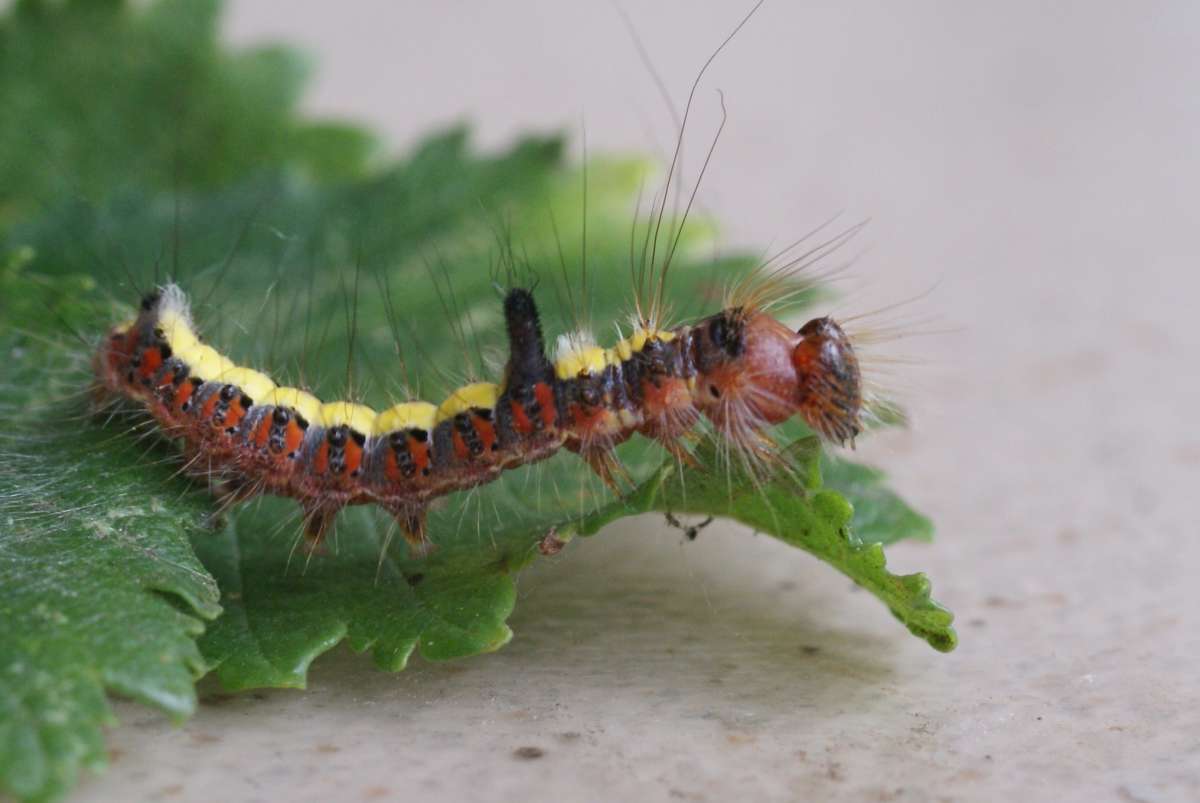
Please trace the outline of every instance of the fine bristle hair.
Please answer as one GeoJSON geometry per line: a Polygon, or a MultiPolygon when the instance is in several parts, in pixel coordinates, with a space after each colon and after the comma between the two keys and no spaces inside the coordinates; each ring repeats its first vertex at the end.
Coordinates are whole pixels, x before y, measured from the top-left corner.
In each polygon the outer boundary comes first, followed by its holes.
{"type": "MultiPolygon", "coordinates": [[[[668,223],[666,232],[662,232],[673,184],[680,175],[685,135],[697,93],[704,76],[715,60],[757,12],[765,0],[759,0],[704,61],[691,84],[682,117],[678,121],[675,145],[662,191],[651,200],[652,215],[637,260],[631,259],[631,273],[637,326],[651,332],[667,326],[669,311],[666,307],[666,292],[668,275],[700,188],[728,118],[724,94],[717,90],[721,112],[721,120],[711,140],[701,167],[677,222],[668,223]],[[663,254],[659,261],[660,235],[665,235],[662,240],[663,254]]],[[[642,51],[641,43],[635,38],[635,45],[642,51]]]]}
{"type": "Polygon", "coordinates": [[[193,325],[190,303],[186,294],[180,286],[173,282],[169,282],[159,288],[159,295],[157,306],[159,317],[171,313],[177,316],[189,326],[193,325]]]}
{"type": "Polygon", "coordinates": [[[827,284],[848,267],[849,261],[826,264],[833,255],[837,253],[865,229],[870,221],[863,221],[824,237],[820,237],[838,219],[833,216],[773,255],[761,261],[755,269],[731,283],[725,294],[725,309],[740,309],[749,312],[769,312],[784,307],[797,298],[827,284]]]}

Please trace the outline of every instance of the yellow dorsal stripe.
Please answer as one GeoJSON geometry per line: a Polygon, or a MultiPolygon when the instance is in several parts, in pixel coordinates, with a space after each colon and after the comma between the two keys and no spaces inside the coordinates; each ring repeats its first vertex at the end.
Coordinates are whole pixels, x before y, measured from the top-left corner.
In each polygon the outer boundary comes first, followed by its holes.
{"type": "Polygon", "coordinates": [[[235,367],[224,372],[218,377],[216,381],[235,385],[253,401],[257,404],[276,387],[274,382],[267,376],[257,371],[242,367],[235,367]]]}
{"type": "Polygon", "coordinates": [[[459,388],[452,393],[441,405],[437,411],[436,420],[437,424],[473,408],[493,409],[499,397],[499,387],[492,383],[472,383],[459,388]]]}
{"type": "Polygon", "coordinates": [[[639,327],[624,341],[618,345],[618,351],[622,350],[620,346],[624,345],[630,356],[634,353],[640,352],[645,346],[648,341],[655,340],[662,342],[670,342],[675,339],[675,333],[669,330],[651,329],[639,327]]]}
{"type": "Polygon", "coordinates": [[[376,419],[375,424],[376,433],[380,435],[407,429],[419,429],[431,432],[436,423],[438,408],[430,403],[417,401],[398,404],[380,413],[376,419]]]}
{"type": "Polygon", "coordinates": [[[358,432],[369,436],[375,434],[375,422],[378,414],[371,408],[367,406],[346,401],[338,401],[321,404],[319,422],[321,426],[328,428],[345,425],[358,432]]]}
{"type": "Polygon", "coordinates": [[[562,355],[555,363],[556,376],[563,381],[583,375],[595,375],[604,371],[607,366],[614,365],[632,359],[633,355],[643,350],[649,341],[672,342],[676,336],[673,331],[663,329],[639,327],[627,338],[621,340],[611,348],[604,349],[594,345],[577,346],[566,352],[559,351],[562,355]]]}
{"type": "Polygon", "coordinates": [[[601,373],[607,365],[607,355],[605,350],[597,346],[590,346],[575,350],[565,355],[555,363],[555,372],[559,379],[571,379],[583,374],[594,374],[601,373]]]}
{"type": "Polygon", "coordinates": [[[315,396],[296,388],[288,387],[277,387],[260,399],[254,398],[257,403],[267,405],[292,408],[309,423],[319,424],[320,420],[322,404],[315,396]]]}
{"type": "Polygon", "coordinates": [[[231,360],[221,355],[213,347],[201,344],[179,356],[188,365],[191,375],[197,377],[203,381],[216,381],[222,374],[238,367],[231,360]]]}
{"type": "Polygon", "coordinates": [[[175,311],[164,311],[158,319],[158,326],[172,350],[183,359],[183,355],[193,351],[201,345],[200,341],[185,318],[175,311]]]}

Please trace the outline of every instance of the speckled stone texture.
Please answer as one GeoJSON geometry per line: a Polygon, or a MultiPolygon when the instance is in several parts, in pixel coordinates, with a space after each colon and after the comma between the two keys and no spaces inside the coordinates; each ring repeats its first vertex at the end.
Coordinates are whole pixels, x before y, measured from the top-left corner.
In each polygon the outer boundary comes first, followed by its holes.
{"type": "MultiPolygon", "coordinates": [[[[209,687],[199,714],[182,728],[143,708],[120,704],[110,772],[83,782],[77,801],[490,800],[1200,801],[1200,542],[1193,512],[1200,476],[1197,292],[1200,288],[1200,6],[1193,4],[892,3],[767,4],[711,71],[690,133],[689,176],[717,123],[716,88],[724,89],[731,117],[700,196],[734,243],[783,243],[839,210],[873,220],[836,310],[853,312],[927,293],[895,318],[934,316],[919,327],[940,333],[897,343],[888,351],[922,361],[886,366],[885,385],[903,390],[915,427],[870,440],[860,454],[892,471],[895,486],[939,523],[939,541],[891,549],[894,567],[929,572],[938,598],[958,613],[961,647],[943,656],[908,635],[876,601],[812,558],[734,527],[713,525],[691,544],[654,517],[624,522],[541,563],[521,579],[513,644],[495,655],[386,675],[346,651],[317,661],[309,689],[226,696],[209,687]]],[[[525,128],[587,125],[589,148],[669,149],[673,127],[614,10],[606,3],[358,4],[346,10],[309,0],[304,3],[234,2],[227,31],[239,43],[280,36],[311,47],[320,61],[311,108],[369,120],[401,146],[435,123],[474,118],[488,146],[525,128]]],[[[744,8],[675,1],[629,11],[669,89],[680,102],[697,68],[744,8]]]]}

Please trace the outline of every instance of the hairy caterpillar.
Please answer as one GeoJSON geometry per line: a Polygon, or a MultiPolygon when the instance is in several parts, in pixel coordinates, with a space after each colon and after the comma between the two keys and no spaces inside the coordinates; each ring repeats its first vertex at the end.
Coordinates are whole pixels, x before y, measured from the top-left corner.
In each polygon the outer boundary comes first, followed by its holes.
{"type": "MultiPolygon", "coordinates": [[[[857,226],[778,268],[767,263],[735,285],[720,312],[687,325],[664,326],[665,279],[683,226],[670,233],[661,266],[654,260],[668,196],[665,189],[633,283],[638,295],[632,332],[607,349],[583,335],[561,338],[554,360],[547,355],[539,314],[531,288],[508,289],[503,302],[508,351],[506,366],[497,383],[475,382],[458,388],[439,404],[410,400],[381,411],[350,401],[323,402],[303,389],[279,386],[265,374],[239,366],[199,339],[181,288],[169,283],[144,298],[137,318],[112,330],[94,357],[98,386],[105,394],[132,399],[144,405],[169,437],[183,440],[188,471],[210,480],[218,494],[229,503],[267,493],[299,500],[310,545],[319,544],[339,510],[348,505],[377,503],[395,518],[411,546],[426,549],[425,515],[432,500],[489,482],[506,470],[546,459],[563,448],[576,453],[617,494],[625,475],[614,448],[636,434],[655,440],[678,461],[691,461],[687,443],[703,418],[709,421],[717,437],[756,465],[775,460],[765,429],[796,416],[828,441],[851,444],[862,428],[864,396],[857,355],[848,334],[830,317],[815,318],[795,331],[769,313],[798,290],[792,275],[843,244],[857,226]],[[649,286],[652,300],[641,300],[649,286]]],[[[757,10],[757,3],[706,61],[692,85],[666,182],[674,178],[695,90],[707,67],[757,10]]],[[[682,217],[686,220],[699,178],[682,217]]]]}
{"type": "Polygon", "coordinates": [[[680,461],[691,459],[685,443],[703,416],[729,445],[759,459],[771,459],[764,428],[798,415],[816,432],[835,443],[852,442],[861,429],[863,394],[858,362],[849,337],[831,317],[815,318],[795,332],[766,311],[781,291],[780,275],[760,273],[736,285],[722,311],[691,324],[659,329],[655,312],[641,315],[632,333],[610,348],[564,338],[554,361],[547,356],[537,307],[530,289],[510,288],[503,301],[509,355],[500,383],[472,383],[459,388],[439,405],[410,400],[380,412],[349,401],[322,402],[302,389],[278,386],[264,374],[237,365],[201,341],[191,322],[187,299],[179,287],[171,283],[144,297],[137,319],[114,328],[94,356],[101,391],[141,402],[169,437],[182,439],[189,472],[211,479],[219,495],[232,502],[264,493],[296,498],[300,503],[310,546],[319,543],[337,512],[346,505],[377,503],[395,517],[411,546],[426,549],[425,514],[433,499],[491,481],[504,470],[545,459],[563,447],[578,454],[596,474],[619,493],[622,470],[613,449],[636,433],[655,440],[680,461]]]}

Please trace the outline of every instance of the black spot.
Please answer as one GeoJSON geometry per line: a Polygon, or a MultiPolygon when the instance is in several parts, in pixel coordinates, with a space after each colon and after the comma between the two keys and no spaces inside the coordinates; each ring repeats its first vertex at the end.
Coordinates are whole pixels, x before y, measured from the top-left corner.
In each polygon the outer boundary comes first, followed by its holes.
{"type": "Polygon", "coordinates": [[[273,423],[280,426],[286,425],[290,419],[290,415],[287,409],[282,407],[276,407],[272,414],[273,423]]]}
{"type": "Polygon", "coordinates": [[[715,399],[719,399],[721,395],[720,389],[715,385],[709,384],[709,392],[711,396],[715,399]]]}
{"type": "Polygon", "coordinates": [[[421,443],[427,443],[429,436],[427,431],[422,429],[414,429],[409,431],[410,436],[418,442],[421,443]]]}
{"type": "Polygon", "coordinates": [[[423,573],[404,574],[404,578],[410,586],[414,587],[422,582],[425,577],[423,573]]]}
{"type": "Polygon", "coordinates": [[[724,348],[728,334],[728,324],[723,315],[713,318],[709,326],[709,336],[713,343],[719,347],[724,348]]]}
{"type": "Polygon", "coordinates": [[[412,477],[416,471],[415,465],[406,443],[400,444],[393,443],[393,449],[397,463],[404,477],[412,477]]]}
{"type": "Polygon", "coordinates": [[[296,415],[296,421],[299,427],[303,430],[307,430],[309,426],[309,422],[302,416],[298,412],[296,415]]]}
{"type": "Polygon", "coordinates": [[[169,344],[162,342],[159,346],[161,356],[164,361],[169,359],[173,356],[173,352],[169,344]]]}
{"type": "Polygon", "coordinates": [[[350,430],[350,436],[353,440],[359,447],[363,447],[365,444],[366,438],[364,434],[359,432],[355,430],[350,430]]]}
{"type": "Polygon", "coordinates": [[[248,395],[244,394],[240,398],[240,403],[243,409],[246,410],[253,406],[253,401],[248,395]]]}
{"type": "Polygon", "coordinates": [[[220,390],[219,395],[221,401],[226,402],[232,401],[237,393],[237,388],[231,384],[224,384],[220,390]]]}
{"type": "Polygon", "coordinates": [[[484,452],[482,441],[472,422],[470,414],[466,413],[460,413],[454,417],[453,424],[455,429],[459,434],[471,455],[476,457],[484,452]]]}
{"type": "Polygon", "coordinates": [[[586,380],[583,380],[579,389],[580,400],[586,405],[592,407],[600,406],[601,401],[601,395],[600,391],[597,387],[586,380]]]}
{"type": "Polygon", "coordinates": [[[331,428],[327,431],[326,438],[330,445],[337,448],[344,447],[347,439],[346,427],[341,426],[331,428]]]}

